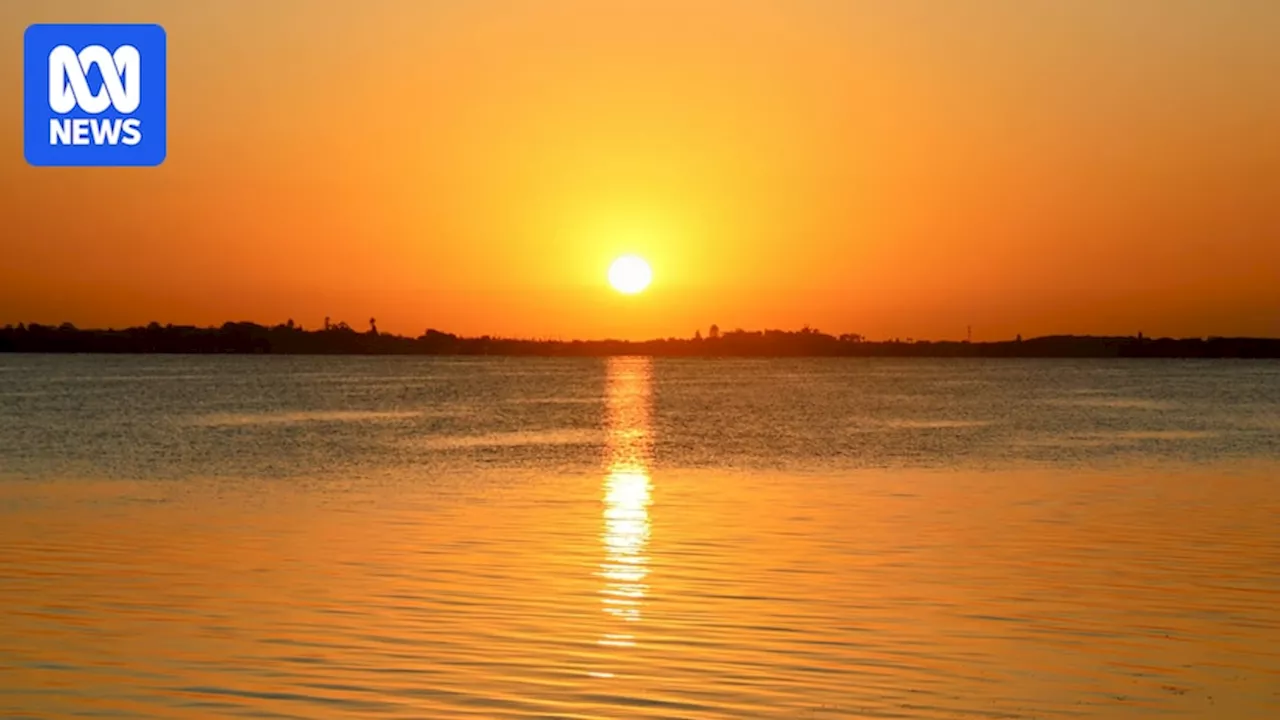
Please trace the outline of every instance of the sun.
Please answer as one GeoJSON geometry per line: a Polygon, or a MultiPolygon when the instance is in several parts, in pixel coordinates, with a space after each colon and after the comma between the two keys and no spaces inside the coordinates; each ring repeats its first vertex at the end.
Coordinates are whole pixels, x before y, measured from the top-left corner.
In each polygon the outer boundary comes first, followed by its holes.
{"type": "Polygon", "coordinates": [[[616,290],[625,294],[635,294],[644,290],[652,280],[652,272],[648,263],[643,259],[634,255],[625,255],[616,259],[611,265],[608,272],[608,282],[616,290]]]}

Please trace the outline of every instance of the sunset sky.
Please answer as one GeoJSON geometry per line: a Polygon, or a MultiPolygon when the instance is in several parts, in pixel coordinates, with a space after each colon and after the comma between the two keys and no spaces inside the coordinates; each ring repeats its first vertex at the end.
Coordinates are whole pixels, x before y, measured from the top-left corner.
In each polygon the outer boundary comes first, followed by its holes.
{"type": "Polygon", "coordinates": [[[324,317],[415,335],[430,327],[459,333],[571,338],[685,336],[708,326],[814,328],[882,337],[961,338],[970,324],[976,340],[1055,333],[1280,334],[1280,2],[1265,0],[982,1],[736,0],[244,0],[139,2],[6,0],[0,8],[0,91],[9,100],[0,119],[3,228],[0,232],[0,323],[70,321],[83,326],[247,320],[321,325],[324,317]],[[21,43],[30,22],[161,22],[169,32],[169,158],[159,169],[28,168],[22,152],[21,43]],[[653,265],[653,285],[633,297],[610,291],[604,276],[611,259],[636,253],[653,265]]]}

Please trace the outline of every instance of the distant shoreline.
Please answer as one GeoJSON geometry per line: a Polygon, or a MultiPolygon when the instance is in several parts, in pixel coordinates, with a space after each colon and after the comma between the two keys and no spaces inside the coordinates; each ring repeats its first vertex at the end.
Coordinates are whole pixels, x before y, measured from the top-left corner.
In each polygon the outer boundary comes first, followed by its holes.
{"type": "Polygon", "coordinates": [[[657,339],[644,341],[601,340],[581,341],[535,340],[460,336],[431,329],[415,338],[378,332],[374,326],[367,332],[357,332],[343,323],[316,330],[305,330],[290,323],[270,327],[248,322],[229,322],[217,328],[152,324],[120,330],[22,324],[0,328],[0,353],[146,354],[405,355],[446,356],[602,357],[630,355],[661,357],[865,357],[1008,358],[1280,359],[1280,338],[1150,338],[1141,336],[1052,336],[985,342],[947,341],[868,341],[852,333],[836,336],[805,328],[799,331],[720,331],[713,327],[707,337],[657,339]]]}

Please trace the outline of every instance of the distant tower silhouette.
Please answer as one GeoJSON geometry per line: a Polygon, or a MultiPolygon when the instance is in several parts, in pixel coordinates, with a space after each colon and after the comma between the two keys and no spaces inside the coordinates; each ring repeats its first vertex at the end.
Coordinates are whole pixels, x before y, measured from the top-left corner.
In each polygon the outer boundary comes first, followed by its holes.
{"type": "Polygon", "coordinates": [[[966,342],[972,343],[972,326],[968,324],[967,329],[967,333],[966,342]]]}

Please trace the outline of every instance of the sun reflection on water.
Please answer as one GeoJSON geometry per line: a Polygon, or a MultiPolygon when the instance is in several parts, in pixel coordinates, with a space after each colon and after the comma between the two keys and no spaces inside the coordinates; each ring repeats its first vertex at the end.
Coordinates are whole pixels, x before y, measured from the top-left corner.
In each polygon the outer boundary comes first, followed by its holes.
{"type": "MultiPolygon", "coordinates": [[[[647,547],[650,536],[651,485],[649,463],[652,453],[650,388],[652,367],[650,358],[619,358],[609,358],[607,373],[607,473],[603,486],[603,527],[601,537],[604,553],[599,574],[605,582],[601,592],[605,612],[627,623],[639,622],[647,587],[648,566],[647,547]]],[[[606,634],[599,641],[601,645],[627,647],[635,645],[634,635],[624,627],[606,634]]]]}

